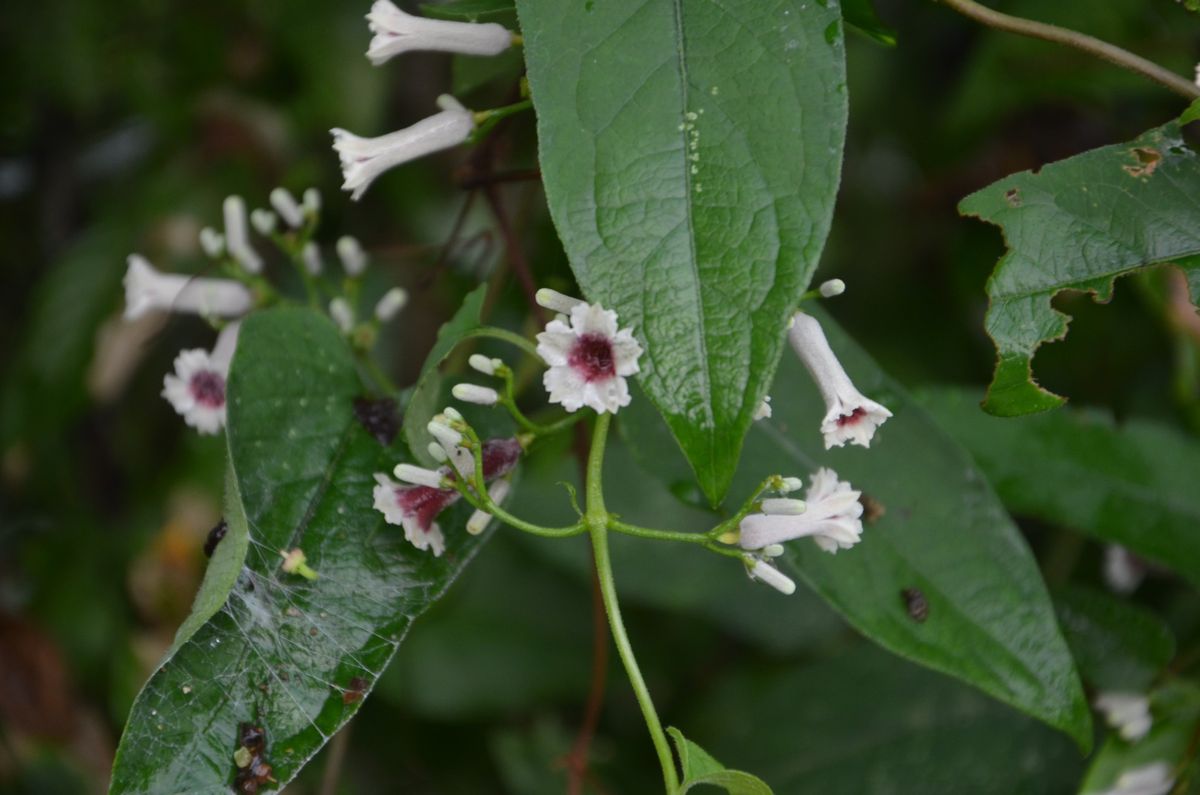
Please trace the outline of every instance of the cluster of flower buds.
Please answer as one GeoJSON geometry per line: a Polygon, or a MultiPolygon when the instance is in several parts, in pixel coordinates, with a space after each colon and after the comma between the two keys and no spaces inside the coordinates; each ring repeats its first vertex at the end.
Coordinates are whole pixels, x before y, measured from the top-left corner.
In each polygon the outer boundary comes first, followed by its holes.
{"type": "MultiPolygon", "coordinates": [[[[223,232],[207,226],[199,232],[200,249],[227,278],[202,277],[159,272],[140,254],[130,254],[124,279],[126,320],[134,320],[154,310],[199,315],[221,330],[214,350],[194,349],[181,351],[175,361],[174,372],[165,376],[162,394],[189,425],[203,434],[216,434],[224,427],[226,415],[226,382],[237,341],[241,318],[258,306],[272,301],[277,293],[263,275],[265,260],[251,238],[251,228],[283,251],[301,273],[314,304],[320,292],[333,290],[317,281],[324,268],[320,250],[313,239],[319,220],[322,198],[317,190],[309,188],[298,201],[285,187],[272,190],[269,200],[272,209],[258,208],[249,213],[241,196],[228,196],[223,203],[223,232]]],[[[363,323],[356,322],[354,305],[368,260],[358,240],[343,236],[335,247],[347,277],[340,292],[329,303],[329,313],[341,330],[362,347],[369,347],[377,335],[379,324],[393,319],[405,305],[408,296],[401,288],[392,288],[377,301],[372,317],[363,323]]]]}
{"type": "MultiPolygon", "coordinates": [[[[500,505],[508,494],[509,483],[506,477],[515,466],[524,449],[517,438],[491,439],[481,442],[459,412],[449,407],[430,421],[427,428],[432,438],[428,450],[433,458],[444,464],[436,470],[405,463],[397,465],[393,473],[399,483],[382,473],[375,474],[374,507],[383,514],[386,521],[404,528],[405,538],[417,548],[441,556],[445,549],[445,537],[435,518],[444,510],[458,501],[464,492],[473,493],[483,504],[500,505]],[[487,485],[486,499],[475,491],[480,480],[487,485]]],[[[492,514],[479,507],[467,522],[468,533],[479,534],[486,528],[492,514]]]]}
{"type": "MultiPolygon", "coordinates": [[[[453,96],[441,95],[437,101],[440,112],[403,129],[374,138],[360,137],[338,127],[331,131],[344,175],[343,190],[351,192],[352,199],[358,200],[378,176],[389,169],[427,155],[465,143],[476,130],[477,114],[462,106],[453,96]]],[[[461,22],[423,18],[405,13],[387,0],[376,0],[366,18],[372,37],[366,56],[377,66],[402,53],[423,50],[482,56],[496,55],[512,46],[519,38],[499,24],[461,22]]]]}
{"type": "Polygon", "coordinates": [[[771,564],[768,559],[781,556],[784,542],[810,537],[822,550],[834,554],[840,549],[848,549],[859,542],[863,531],[861,494],[829,468],[820,468],[812,476],[804,501],[788,496],[804,487],[800,478],[776,478],[770,487],[777,495],[756,501],[757,510],[746,515],[740,520],[737,531],[724,540],[735,542],[748,553],[744,559],[751,577],[764,582],[786,594],[793,593],[795,583],[771,564]]]}

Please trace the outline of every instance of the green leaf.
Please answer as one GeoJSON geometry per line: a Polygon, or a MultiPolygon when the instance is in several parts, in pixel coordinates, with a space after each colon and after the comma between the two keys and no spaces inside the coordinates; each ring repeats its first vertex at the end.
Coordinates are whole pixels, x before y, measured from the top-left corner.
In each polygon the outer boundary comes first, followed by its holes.
{"type": "Polygon", "coordinates": [[[698,786],[705,785],[720,787],[731,795],[772,795],[772,790],[760,779],[745,772],[727,769],[700,747],[686,738],[678,729],[671,727],[667,729],[675,744],[679,756],[683,774],[683,779],[677,795],[683,795],[698,786]]]}
{"type": "MultiPolygon", "coordinates": [[[[1200,774],[1200,757],[1196,753],[1196,738],[1200,736],[1200,687],[1189,681],[1178,680],[1150,694],[1151,710],[1154,721],[1152,728],[1144,738],[1132,744],[1112,735],[1096,755],[1079,790],[1082,795],[1097,795],[1111,791],[1125,772],[1150,764],[1163,762],[1172,769],[1172,774],[1177,782],[1191,781],[1194,785],[1200,774]]],[[[1181,792],[1185,790],[1172,788],[1171,792],[1181,792]]]]}
{"type": "Polygon", "coordinates": [[[426,450],[430,437],[426,429],[427,424],[440,409],[444,391],[444,379],[440,371],[441,365],[458,344],[469,338],[481,323],[481,313],[486,292],[486,285],[481,285],[465,297],[461,306],[448,322],[439,330],[436,341],[425,362],[405,409],[404,435],[412,452],[423,465],[434,466],[438,464],[426,450]]]}
{"type": "Polygon", "coordinates": [[[1172,262],[1195,270],[1199,261],[1182,262],[1200,253],[1200,158],[1184,138],[1178,121],[1149,131],[1130,143],[1099,148],[1040,169],[1011,175],[961,201],[959,212],[1001,226],[1009,249],[987,282],[990,305],[984,323],[997,348],[997,366],[983,406],[987,412],[1008,417],[1060,407],[1065,399],[1038,387],[1032,378],[1032,357],[1042,343],[1064,338],[1069,318],[1052,307],[1051,299],[1065,288],[1091,292],[1101,303],[1110,299],[1115,278],[1153,264],[1172,262]]]}
{"type": "Polygon", "coordinates": [[[1037,517],[1076,529],[1099,539],[1124,545],[1139,555],[1173,569],[1200,585],[1200,497],[1196,490],[1195,473],[1200,471],[1200,445],[1181,432],[1161,424],[1136,419],[1118,427],[1109,416],[1093,411],[1062,412],[1016,419],[989,418],[978,410],[977,393],[956,390],[922,392],[921,401],[972,454],[1012,511],[1037,517]]]}
{"type": "Polygon", "coordinates": [[[692,733],[720,756],[759,773],[781,795],[862,795],[867,792],[912,795],[1061,795],[1077,783],[1082,766],[1077,752],[1064,737],[952,680],[935,675],[859,642],[829,658],[801,664],[789,661],[723,676],[706,692],[693,695],[694,708],[686,717],[692,733]]]}
{"type": "Polygon", "coordinates": [[[588,298],[616,311],[645,347],[639,379],[682,447],[709,502],[717,503],[729,486],[750,420],[770,381],[782,347],[787,318],[810,281],[825,241],[839,181],[847,112],[841,19],[836,3],[783,0],[652,0],[573,1],[519,0],[528,71],[538,122],[540,159],[550,211],[578,281],[588,298]]]}
{"type": "Polygon", "coordinates": [[[875,10],[873,0],[842,0],[841,7],[846,23],[876,41],[887,46],[895,46],[897,42],[896,31],[882,21],[875,10]]]}
{"type": "Polygon", "coordinates": [[[136,699],[118,752],[111,788],[113,792],[227,793],[234,777],[239,722],[251,722],[266,729],[266,760],[273,766],[274,788],[281,788],[356,711],[416,617],[444,592],[481,543],[460,529],[471,509],[459,504],[440,517],[449,548],[441,559],[415,549],[372,508],[373,475],[408,457],[400,447],[384,448],[355,421],[352,400],[362,391],[350,350],[327,318],[307,310],[281,309],[253,314],[244,321],[229,381],[228,439],[231,479],[226,498],[229,533],[218,545],[196,604],[196,614],[185,623],[172,649],[136,699]],[[282,571],[279,550],[301,548],[318,575],[314,581],[282,571]]]}
{"type": "Polygon", "coordinates": [[[1060,625],[1083,677],[1094,688],[1113,691],[1145,691],[1175,655],[1175,640],[1168,626],[1159,618],[1145,609],[1097,590],[1081,587],[1070,587],[1054,592],[1054,601],[1060,625]]]}
{"type": "Polygon", "coordinates": [[[420,6],[422,14],[428,17],[447,20],[477,23],[486,23],[493,22],[503,24],[509,27],[515,27],[516,15],[513,0],[455,0],[445,3],[427,3],[420,6]]]}
{"type": "MultiPolygon", "coordinates": [[[[869,451],[858,448],[823,450],[819,425],[825,409],[813,382],[794,355],[784,356],[774,387],[773,418],[756,423],[747,438],[745,461],[735,481],[735,495],[748,494],[766,475],[807,476],[821,466],[831,467],[884,512],[876,521],[867,520],[861,544],[832,556],[807,539],[791,542],[780,562],[785,571],[800,577],[862,633],[894,653],[963,680],[1071,735],[1085,749],[1091,742],[1090,716],[1079,679],[1037,566],[1025,542],[985,480],[966,454],[823,313],[819,315],[831,345],[860,389],[885,404],[896,414],[879,431],[869,451]],[[928,605],[928,617],[921,622],[908,614],[905,591],[917,588],[928,605]]],[[[679,470],[663,460],[661,447],[653,446],[654,469],[671,473],[679,470]]],[[[651,432],[638,430],[625,434],[652,439],[651,432]]]]}

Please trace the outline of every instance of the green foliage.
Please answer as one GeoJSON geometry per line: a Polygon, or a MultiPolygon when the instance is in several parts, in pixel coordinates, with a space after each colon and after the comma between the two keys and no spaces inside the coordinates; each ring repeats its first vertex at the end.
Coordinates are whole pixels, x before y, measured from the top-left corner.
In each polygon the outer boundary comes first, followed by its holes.
{"type": "Polygon", "coordinates": [[[692,734],[725,759],[757,772],[780,795],[861,795],[864,791],[928,795],[1057,795],[1071,790],[1081,766],[1078,753],[1065,738],[967,688],[861,644],[815,662],[791,662],[729,674],[699,699],[687,721],[692,734]]]}
{"type": "Polygon", "coordinates": [[[997,366],[983,406],[987,412],[1003,416],[1027,414],[1061,406],[1064,399],[1037,386],[1032,378],[1032,357],[1040,344],[1066,336],[1068,317],[1051,306],[1052,297],[1066,289],[1092,292],[1100,302],[1110,300],[1115,278],[1150,265],[1172,261],[1189,270],[1194,301],[1200,281],[1200,206],[1193,199],[1200,194],[1200,157],[1184,137],[1179,122],[1171,122],[1126,144],[1105,147],[1032,171],[1009,176],[963,199],[959,210],[1003,228],[1009,250],[986,284],[990,303],[985,325],[997,348],[997,366]]]}
{"type": "Polygon", "coordinates": [[[1200,471],[1200,444],[1167,426],[1139,419],[1117,426],[1110,417],[1095,411],[1060,412],[1016,419],[999,419],[981,415],[973,392],[946,390],[923,393],[922,402],[972,454],[1011,510],[1059,523],[1105,541],[1122,544],[1137,554],[1171,568],[1200,585],[1200,503],[1195,486],[1195,473],[1200,471]]]}
{"type": "Polygon", "coordinates": [[[879,18],[874,6],[873,0],[842,0],[841,8],[846,24],[860,31],[872,39],[887,46],[895,46],[897,42],[896,32],[879,18]]]}
{"type": "Polygon", "coordinates": [[[123,737],[112,780],[112,792],[157,791],[226,792],[234,776],[240,722],[250,722],[266,729],[266,756],[280,787],[356,712],[413,621],[445,589],[472,556],[479,542],[458,530],[470,509],[460,505],[441,518],[451,540],[443,558],[415,549],[371,507],[372,474],[408,457],[400,446],[383,447],[355,420],[352,402],[362,389],[350,351],[329,321],[305,309],[282,309],[255,314],[244,322],[229,382],[228,438],[232,489],[227,493],[229,534],[219,545],[196,605],[197,616],[186,622],[171,651],[137,698],[123,737]],[[282,571],[281,550],[302,549],[318,576],[312,580],[282,571]]]}
{"type": "Polygon", "coordinates": [[[719,502],[730,484],[751,416],[769,385],[783,342],[783,326],[814,272],[826,237],[839,180],[847,110],[841,20],[836,4],[749,0],[720,4],[697,2],[572,2],[525,0],[518,3],[533,101],[538,114],[540,159],[550,212],[586,297],[616,311],[645,346],[639,379],[685,452],[710,503],[719,502]]]}
{"type": "MultiPolygon", "coordinates": [[[[749,490],[763,474],[808,475],[819,466],[830,466],[873,501],[880,518],[867,521],[862,544],[833,556],[806,540],[791,542],[781,562],[785,570],[801,577],[859,631],[896,654],[961,679],[1071,735],[1083,748],[1091,745],[1090,717],[1079,681],[1034,559],[987,483],[959,446],[828,319],[821,317],[832,346],[859,387],[887,404],[896,415],[881,429],[869,453],[856,449],[822,451],[819,424],[824,409],[814,386],[795,356],[784,356],[774,385],[773,418],[756,423],[746,442],[746,463],[736,481],[738,492],[749,490]],[[907,614],[906,590],[918,589],[928,604],[928,617],[921,622],[907,614]]],[[[643,411],[621,415],[645,422],[625,437],[642,440],[641,457],[653,471],[663,471],[663,441],[643,411]]],[[[682,468],[668,468],[668,479],[682,468]]]]}
{"type": "Polygon", "coordinates": [[[1175,654],[1175,641],[1171,631],[1159,617],[1144,608],[1094,589],[1076,586],[1054,592],[1054,602],[1059,622],[1084,680],[1094,688],[1112,691],[1139,692],[1147,689],[1163,671],[1175,654]]]}
{"type": "Polygon", "coordinates": [[[667,730],[675,744],[683,774],[683,779],[677,795],[683,795],[700,786],[719,787],[731,795],[772,795],[771,789],[760,779],[750,774],[740,771],[727,769],[699,746],[685,737],[678,729],[672,727],[667,730]]]}

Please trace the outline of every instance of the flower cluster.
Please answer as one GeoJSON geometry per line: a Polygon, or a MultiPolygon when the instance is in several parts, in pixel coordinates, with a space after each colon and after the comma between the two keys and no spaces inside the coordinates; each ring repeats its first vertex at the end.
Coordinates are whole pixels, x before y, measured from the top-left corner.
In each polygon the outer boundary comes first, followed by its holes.
{"type": "MultiPolygon", "coordinates": [[[[223,203],[223,232],[206,226],[199,233],[199,248],[227,278],[200,277],[159,272],[141,254],[130,254],[124,279],[126,320],[134,321],[156,311],[198,315],[221,331],[212,351],[197,348],[181,351],[175,360],[173,372],[165,376],[162,394],[188,424],[203,434],[216,434],[225,426],[227,377],[236,348],[241,319],[256,307],[275,300],[275,290],[263,276],[266,260],[251,240],[251,227],[287,255],[303,279],[313,303],[324,288],[318,280],[325,268],[319,247],[313,241],[321,206],[320,194],[312,188],[305,191],[300,202],[285,188],[277,188],[270,193],[270,209],[258,208],[249,213],[242,197],[230,196],[223,203]]],[[[360,348],[370,348],[381,324],[395,317],[408,299],[403,290],[394,287],[376,302],[372,318],[358,322],[354,304],[368,259],[354,238],[342,237],[335,246],[347,278],[342,286],[346,292],[330,301],[329,313],[341,330],[360,348]]]]}
{"type": "MultiPolygon", "coordinates": [[[[353,200],[358,200],[380,174],[394,167],[430,154],[465,143],[476,130],[477,115],[464,107],[453,96],[441,95],[437,101],[440,112],[403,129],[377,137],[361,137],[339,128],[331,130],[344,175],[343,190],[350,192],[353,200]]],[[[367,17],[369,30],[373,35],[366,55],[377,66],[402,53],[418,50],[437,51],[480,56],[496,55],[513,45],[517,37],[501,25],[494,23],[471,23],[422,18],[405,13],[387,0],[375,0],[367,17]]]]}

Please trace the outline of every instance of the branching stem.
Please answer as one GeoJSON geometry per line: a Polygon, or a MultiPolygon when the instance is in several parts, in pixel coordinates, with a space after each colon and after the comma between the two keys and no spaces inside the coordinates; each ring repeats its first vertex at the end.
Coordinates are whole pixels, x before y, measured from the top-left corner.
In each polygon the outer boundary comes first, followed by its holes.
{"type": "Polygon", "coordinates": [[[1192,99],[1200,97],[1200,87],[1179,75],[1135,54],[1083,33],[1048,24],[1000,13],[972,0],[939,0],[944,4],[961,14],[991,28],[1064,45],[1082,51],[1149,78],[1185,97],[1192,99]]]}

